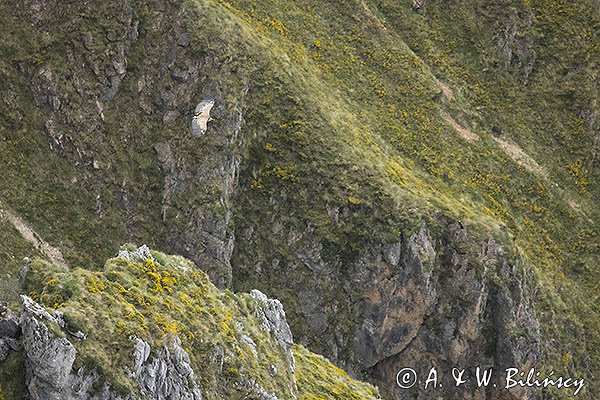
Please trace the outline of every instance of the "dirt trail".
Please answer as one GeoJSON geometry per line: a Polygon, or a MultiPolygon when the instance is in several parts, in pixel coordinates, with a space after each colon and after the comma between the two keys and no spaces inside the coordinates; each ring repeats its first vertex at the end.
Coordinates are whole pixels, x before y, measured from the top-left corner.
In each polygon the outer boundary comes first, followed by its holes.
{"type": "Polygon", "coordinates": [[[448,115],[444,115],[443,117],[446,122],[456,131],[461,138],[467,141],[479,140],[479,136],[473,132],[469,129],[462,126],[451,117],[448,115]]]}
{"type": "Polygon", "coordinates": [[[51,245],[42,239],[24,220],[4,206],[0,205],[0,219],[3,219],[9,222],[20,232],[24,239],[31,243],[31,244],[43,254],[53,263],[65,266],[67,265],[63,256],[59,249],[51,245]]]}
{"type": "Polygon", "coordinates": [[[383,22],[376,16],[365,2],[364,0],[361,0],[361,4],[367,16],[373,21],[374,21],[377,26],[383,30],[387,30],[387,29],[383,22]]]}
{"type": "Polygon", "coordinates": [[[453,101],[454,99],[454,93],[453,91],[448,84],[445,83],[434,77],[435,82],[442,91],[444,97],[449,101],[453,101]]]}
{"type": "Polygon", "coordinates": [[[547,179],[547,175],[541,166],[520,147],[516,144],[510,143],[500,138],[494,137],[494,139],[501,149],[518,164],[522,166],[526,169],[543,177],[547,179]]]}

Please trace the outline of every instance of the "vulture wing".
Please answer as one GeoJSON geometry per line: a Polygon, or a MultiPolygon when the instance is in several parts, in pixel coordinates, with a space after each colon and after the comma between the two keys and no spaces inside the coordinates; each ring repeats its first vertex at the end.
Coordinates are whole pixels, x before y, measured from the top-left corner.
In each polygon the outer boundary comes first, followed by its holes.
{"type": "Polygon", "coordinates": [[[214,105],[214,101],[210,100],[206,100],[201,102],[200,102],[196,108],[195,113],[192,119],[192,135],[196,137],[204,135],[207,129],[207,125],[210,118],[210,111],[214,105]]]}

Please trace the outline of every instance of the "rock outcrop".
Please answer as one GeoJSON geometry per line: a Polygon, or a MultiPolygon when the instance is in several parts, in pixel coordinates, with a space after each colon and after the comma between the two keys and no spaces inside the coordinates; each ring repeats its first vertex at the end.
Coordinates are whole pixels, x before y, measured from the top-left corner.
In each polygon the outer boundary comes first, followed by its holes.
{"type": "Polygon", "coordinates": [[[275,299],[270,299],[264,294],[257,290],[252,290],[250,294],[260,302],[263,306],[260,312],[260,317],[262,320],[262,327],[271,333],[284,351],[288,359],[291,368],[291,372],[294,372],[294,361],[292,353],[292,348],[294,343],[292,333],[288,324],[283,306],[279,300],[275,299]]]}
{"type": "Polygon", "coordinates": [[[497,33],[497,47],[503,60],[505,69],[516,76],[523,84],[527,84],[530,75],[534,68],[536,59],[536,53],[533,42],[532,33],[533,16],[528,11],[516,11],[514,10],[498,20],[505,22],[498,29],[501,31],[497,33]]]}
{"type": "Polygon", "coordinates": [[[21,335],[21,330],[18,319],[17,317],[11,314],[7,315],[3,315],[0,312],[0,362],[5,361],[9,354],[9,353],[20,350],[20,343],[18,340],[21,335]]]}
{"type": "Polygon", "coordinates": [[[23,332],[22,342],[26,363],[28,396],[33,400],[101,400],[131,400],[141,398],[160,400],[174,399],[193,400],[202,400],[200,388],[191,378],[193,374],[187,353],[180,346],[178,339],[151,355],[151,347],[142,340],[135,338],[134,353],[130,356],[135,366],[130,374],[140,387],[138,394],[130,393],[124,396],[95,369],[86,373],[83,368],[74,368],[77,351],[61,330],[60,322],[42,307],[27,296],[22,296],[23,307],[20,322],[23,332]]]}
{"type": "MultiPolygon", "coordinates": [[[[296,347],[281,303],[255,290],[250,294],[235,295],[217,290],[203,273],[196,271],[191,261],[150,251],[146,245],[135,249],[121,249],[118,258],[108,261],[104,273],[72,272],[60,266],[34,260],[26,277],[26,286],[35,297],[41,291],[42,305],[26,295],[21,295],[22,309],[19,319],[10,314],[0,319],[0,364],[5,360],[8,352],[17,351],[24,356],[26,395],[30,400],[173,400],[205,400],[227,398],[251,398],[261,400],[296,399],[298,391],[315,394],[331,385],[323,375],[323,383],[298,374],[294,354],[296,347]],[[137,301],[128,305],[127,317],[123,318],[119,309],[128,300],[130,292],[137,301]],[[180,326],[171,318],[170,310],[187,319],[188,326],[180,326]],[[78,313],[84,305],[80,301],[94,303],[87,316],[78,313]],[[161,325],[162,329],[150,329],[147,318],[161,325]],[[50,308],[46,303],[51,303],[60,310],[50,308]],[[101,322],[115,320],[116,325],[101,322]]],[[[366,398],[376,400],[376,389],[353,381],[344,374],[339,376],[331,389],[345,395],[364,390],[374,394],[366,398]]],[[[304,349],[300,349],[303,359],[316,356],[304,349]]],[[[323,368],[335,370],[327,361],[319,361],[323,368]]],[[[301,372],[310,369],[311,365],[301,365],[301,372]]]]}
{"type": "Polygon", "coordinates": [[[69,386],[73,364],[77,353],[72,344],[66,338],[58,336],[55,332],[59,329],[57,320],[44,309],[27,296],[22,296],[23,310],[20,319],[20,323],[23,333],[23,350],[26,356],[27,384],[30,398],[36,400],[72,399],[74,396],[69,386]],[[55,328],[54,332],[49,329],[55,328]]]}
{"type": "MultiPolygon", "coordinates": [[[[414,291],[410,296],[395,297],[407,300],[399,304],[379,302],[380,310],[374,317],[368,315],[363,323],[372,328],[373,343],[385,343],[386,347],[377,346],[359,347],[363,365],[371,368],[386,383],[392,399],[405,399],[408,395],[394,386],[397,372],[406,367],[416,368],[418,376],[427,376],[432,365],[446,375],[454,368],[465,368],[472,377],[476,366],[498,370],[515,367],[525,370],[536,365],[541,359],[541,338],[539,324],[530,298],[533,288],[519,260],[508,260],[502,248],[492,239],[482,246],[477,265],[460,251],[460,244],[468,241],[468,232],[457,223],[449,223],[447,233],[450,246],[442,254],[436,255],[425,227],[409,239],[408,254],[414,254],[398,265],[403,272],[396,278],[419,283],[419,287],[431,290],[414,291]],[[432,256],[439,257],[438,266],[426,274],[415,250],[419,243],[428,245],[432,256]],[[397,330],[389,330],[389,326],[398,327],[397,330]]],[[[445,391],[446,395],[470,399],[506,399],[535,398],[536,392],[531,389],[513,389],[510,393],[502,391],[491,393],[485,388],[455,389],[448,387],[445,391]]],[[[494,384],[502,388],[505,384],[497,376],[494,384]]],[[[425,392],[416,397],[426,399],[429,394],[425,392]]],[[[366,342],[360,335],[357,342],[362,345],[366,342]]],[[[377,309],[376,305],[371,304],[369,310],[377,309]]],[[[394,289],[387,286],[393,294],[394,289]]]]}
{"type": "Polygon", "coordinates": [[[141,394],[152,399],[161,400],[173,399],[192,400],[203,400],[200,388],[193,378],[194,372],[190,364],[189,354],[181,346],[181,341],[177,337],[170,343],[164,346],[155,356],[151,358],[151,346],[139,338],[135,338],[134,369],[131,374],[139,384],[141,394]]]}

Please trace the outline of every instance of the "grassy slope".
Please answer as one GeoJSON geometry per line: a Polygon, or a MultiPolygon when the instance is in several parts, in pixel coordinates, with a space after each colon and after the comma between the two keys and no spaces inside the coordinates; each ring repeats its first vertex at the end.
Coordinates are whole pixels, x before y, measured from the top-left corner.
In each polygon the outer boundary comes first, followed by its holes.
{"type": "Polygon", "coordinates": [[[0,257],[3,261],[0,271],[0,293],[2,293],[1,299],[12,303],[10,305],[17,304],[18,300],[18,290],[19,272],[23,266],[23,258],[36,256],[42,256],[30,243],[23,239],[17,230],[8,221],[0,220],[0,257]]]}
{"type": "MultiPolygon", "coordinates": [[[[91,102],[92,95],[100,93],[99,85],[88,79],[77,80],[88,94],[83,99],[78,95],[71,77],[90,72],[76,70],[77,66],[67,59],[65,47],[82,47],[80,32],[89,32],[93,38],[104,37],[106,30],[118,25],[110,19],[112,9],[100,7],[89,8],[87,13],[76,13],[76,7],[64,7],[58,16],[51,16],[42,29],[23,22],[22,11],[4,2],[1,6],[3,37],[1,48],[0,74],[5,96],[0,104],[1,126],[0,154],[5,168],[1,169],[0,197],[52,244],[59,246],[70,263],[80,265],[105,259],[124,241],[119,238],[142,235],[146,242],[151,243],[149,231],[156,237],[160,237],[160,225],[147,223],[137,224],[135,220],[125,223],[124,205],[118,203],[118,193],[123,188],[129,189],[136,214],[157,215],[161,188],[158,178],[158,166],[154,164],[150,144],[143,144],[140,137],[132,139],[127,150],[120,144],[128,139],[114,129],[117,119],[116,114],[108,113],[108,130],[98,129],[94,136],[84,137],[81,126],[87,122],[81,112],[81,105],[91,102]],[[58,131],[66,140],[91,153],[98,161],[114,165],[107,174],[94,170],[86,159],[74,154],[73,145],[67,145],[64,152],[50,151],[50,142],[45,133],[44,123],[52,113],[48,106],[37,107],[29,86],[29,77],[38,75],[46,66],[57,75],[58,89],[67,101],[63,101],[61,111],[71,117],[70,125],[62,125],[58,121],[58,131]],[[102,216],[94,215],[98,197],[104,204],[106,212],[102,216]]],[[[99,45],[93,50],[100,54],[111,54],[110,45],[99,45]]],[[[120,110],[126,115],[131,112],[131,106],[120,110]]],[[[126,126],[133,126],[131,121],[126,126]]]]}
{"type": "MultiPolygon", "coordinates": [[[[529,259],[544,287],[538,304],[546,335],[558,338],[551,353],[557,360],[569,351],[578,370],[598,370],[598,282],[598,231],[593,222],[598,218],[598,183],[593,172],[592,135],[575,109],[594,96],[593,76],[598,48],[589,32],[593,23],[593,7],[560,5],[554,2],[512,2],[508,10],[529,8],[537,20],[533,28],[538,61],[526,88],[515,76],[505,72],[494,45],[494,34],[505,8],[486,2],[429,3],[425,16],[414,13],[407,2],[378,1],[319,2],[309,1],[197,1],[188,2],[192,15],[187,22],[196,50],[224,59],[233,54],[235,66],[253,76],[245,121],[248,140],[238,208],[238,224],[260,226],[265,248],[249,249],[240,242],[237,257],[268,260],[286,251],[285,242],[271,246],[266,222],[279,217],[282,223],[301,230],[310,225],[331,259],[351,260],[369,243],[398,236],[399,230],[417,226],[419,216],[440,209],[459,218],[484,234],[506,225],[520,251],[529,259]],[[494,128],[524,148],[547,172],[547,179],[521,168],[499,149],[492,137],[494,128]],[[482,138],[467,144],[442,118],[445,112],[482,138]],[[349,207],[352,223],[331,224],[325,203],[349,207]],[[454,101],[445,100],[435,79],[445,81],[454,91],[454,101]],[[569,207],[568,200],[577,201],[583,213],[569,207]],[[273,196],[278,199],[273,209],[265,206],[273,196]]],[[[1,84],[15,100],[0,104],[2,116],[0,151],[8,168],[0,168],[0,179],[12,184],[0,186],[0,196],[36,227],[49,242],[60,246],[73,265],[96,265],[125,240],[162,244],[163,226],[158,222],[161,178],[150,146],[164,136],[184,132],[185,120],[169,131],[136,115],[134,81],[126,80],[113,110],[107,112],[106,139],[76,138],[114,166],[105,175],[50,152],[42,129],[46,110],[36,110],[19,68],[38,70],[45,63],[67,72],[71,69],[57,49],[61,42],[75,42],[68,34],[95,20],[98,37],[110,26],[110,10],[98,7],[67,21],[55,20],[51,36],[21,23],[12,10],[0,10],[6,40],[2,42],[1,84]],[[100,221],[94,214],[95,194],[116,193],[126,181],[136,218],[128,227],[116,198],[108,195],[106,215],[100,221]],[[140,134],[139,123],[144,125],[151,138],[140,134]],[[123,131],[129,135],[127,145],[120,136],[123,131]]],[[[246,276],[241,271],[236,279],[241,287],[274,286],[285,299],[285,279],[261,283],[261,277],[246,276]]],[[[159,46],[133,49],[131,65],[140,64],[160,53],[159,46]]],[[[143,21],[152,16],[150,8],[135,10],[143,21]]],[[[188,149],[187,160],[202,155],[188,149]]],[[[79,100],[73,96],[73,110],[79,100]]]]}
{"type": "MultiPolygon", "coordinates": [[[[366,12],[359,1],[342,4],[280,1],[222,1],[290,57],[283,68],[288,74],[286,92],[273,83],[254,99],[257,109],[248,114],[248,131],[263,134],[251,144],[240,223],[261,227],[260,221],[279,219],[284,226],[313,226],[335,257],[351,257],[367,243],[394,235],[394,226],[412,226],[406,209],[417,206],[423,214],[439,208],[484,232],[506,225],[516,246],[534,269],[543,289],[537,303],[545,335],[554,339],[548,349],[551,364],[560,365],[564,354],[571,353],[575,369],[583,373],[598,369],[598,238],[597,221],[598,183],[594,175],[593,134],[580,116],[582,110],[593,104],[598,50],[590,30],[594,23],[593,9],[564,10],[550,5],[513,3],[515,9],[529,8],[537,21],[533,29],[543,31],[546,39],[535,43],[537,63],[526,87],[519,77],[506,72],[494,46],[496,26],[477,14],[482,5],[457,4],[447,7],[433,1],[424,17],[413,12],[407,4],[398,2],[364,2],[372,11],[366,12]],[[542,166],[546,178],[518,165],[496,145],[492,131],[500,129],[505,140],[516,142],[542,166]],[[351,207],[353,226],[333,226],[327,215],[324,203],[351,207]],[[465,143],[442,119],[445,112],[480,136],[481,140],[465,143]],[[443,99],[433,75],[454,89],[453,101],[443,99]],[[272,197],[285,201],[284,206],[262,207],[272,197]],[[553,78],[557,70],[571,71],[557,79],[553,78]],[[580,205],[580,210],[569,206],[570,199],[580,205]],[[560,27],[569,24],[571,29],[563,32],[560,27]],[[563,19],[555,26],[552,18],[563,19]]],[[[286,259],[285,244],[281,248],[247,249],[241,242],[239,253],[254,253],[256,260],[286,259]]],[[[484,15],[497,25],[502,19],[502,6],[487,6],[484,15]]],[[[240,286],[261,285],[259,280],[241,274],[238,279],[240,286]]],[[[277,281],[277,291],[286,287],[285,278],[272,277],[267,285],[277,281]]],[[[258,235],[268,239],[271,227],[264,227],[258,235]]]]}
{"type": "Polygon", "coordinates": [[[133,350],[132,335],[143,339],[155,349],[176,335],[181,339],[181,345],[190,354],[191,364],[203,389],[203,395],[210,399],[234,398],[247,398],[251,392],[246,390],[244,383],[253,380],[280,398],[286,398],[295,379],[298,383],[299,399],[329,398],[329,393],[339,393],[339,398],[358,399],[375,399],[378,390],[370,385],[353,380],[322,357],[318,356],[299,346],[294,347],[297,369],[293,376],[287,367],[285,355],[270,333],[262,328],[258,302],[248,294],[234,294],[216,289],[205,274],[197,270],[191,262],[182,258],[153,252],[154,260],[149,259],[133,263],[120,258],[108,260],[102,273],[82,269],[70,270],[37,260],[33,264],[26,283],[30,295],[48,308],[62,311],[70,330],[81,330],[88,336],[84,341],[73,341],[78,351],[77,363],[87,368],[98,368],[111,383],[126,394],[135,389],[135,384],[128,376],[123,366],[133,368],[131,356],[133,350]],[[214,356],[217,346],[223,350],[223,363],[221,372],[214,356]],[[276,379],[269,374],[269,369],[273,364],[279,372],[276,379]],[[248,337],[254,343],[255,349],[250,348],[248,337]]]}

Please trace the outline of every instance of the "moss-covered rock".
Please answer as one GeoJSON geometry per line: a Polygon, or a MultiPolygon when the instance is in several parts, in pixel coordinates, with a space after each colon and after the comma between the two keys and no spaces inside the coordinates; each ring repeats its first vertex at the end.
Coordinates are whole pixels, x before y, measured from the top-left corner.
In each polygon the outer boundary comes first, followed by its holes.
{"type": "Polygon", "coordinates": [[[28,393],[35,399],[52,394],[63,399],[74,398],[75,392],[86,393],[87,398],[127,398],[230,399],[254,398],[261,399],[305,399],[328,398],[334,394],[347,398],[378,398],[377,389],[352,379],[325,359],[297,345],[292,349],[291,335],[279,303],[258,294],[234,294],[228,290],[220,291],[189,260],[141,248],[137,251],[121,251],[119,257],[108,260],[102,271],[95,272],[81,268],[72,270],[36,259],[32,264],[26,278],[27,296],[23,296],[24,307],[21,318],[23,353],[26,360],[28,393]]]}

